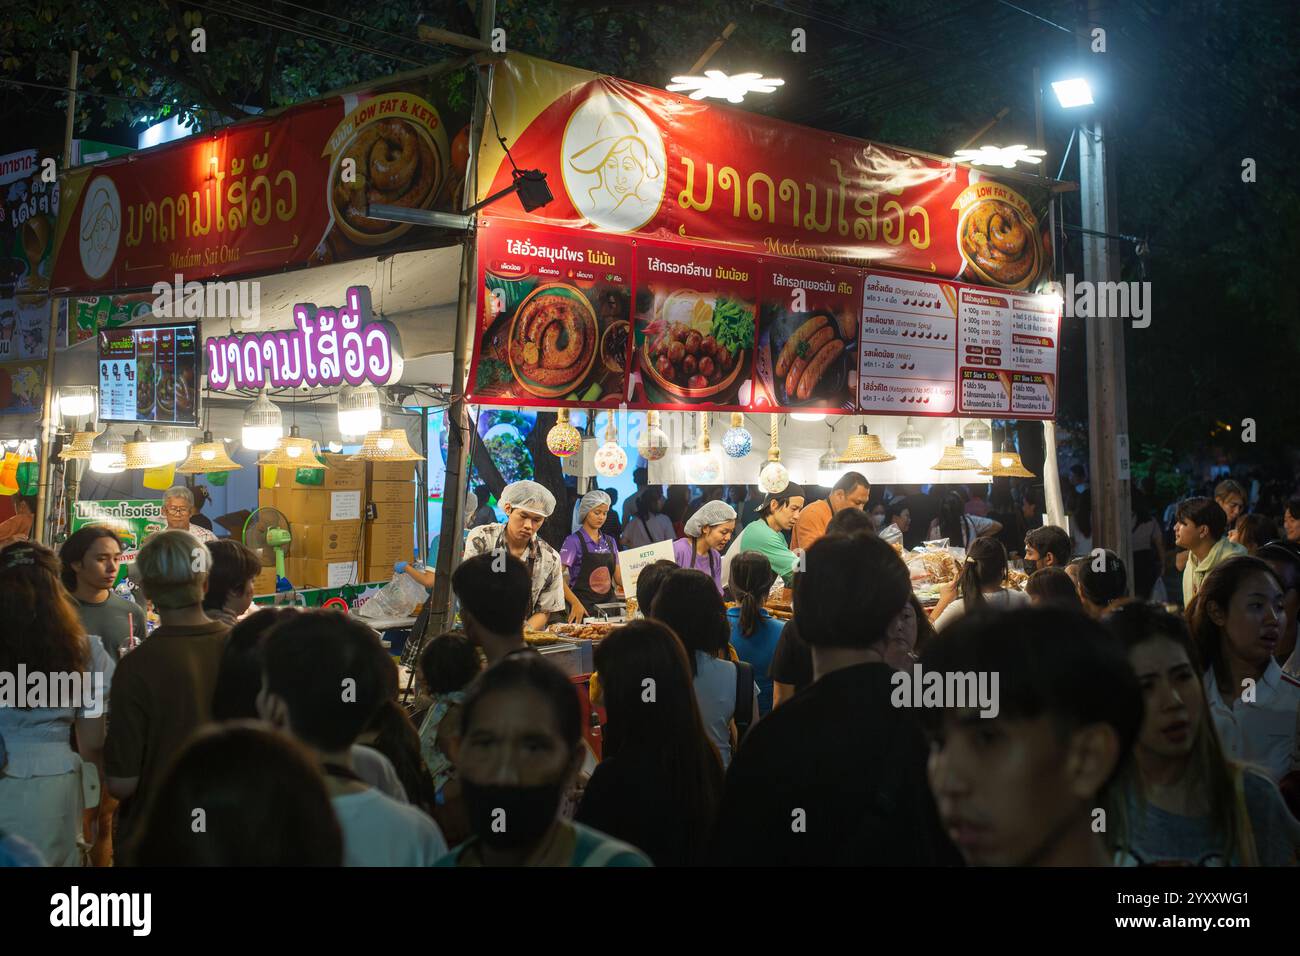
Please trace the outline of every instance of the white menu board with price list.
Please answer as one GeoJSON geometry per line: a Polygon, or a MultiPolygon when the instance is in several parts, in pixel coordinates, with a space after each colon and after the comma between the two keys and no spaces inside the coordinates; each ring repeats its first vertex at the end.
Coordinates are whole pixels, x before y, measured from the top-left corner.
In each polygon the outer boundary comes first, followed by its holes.
{"type": "Polygon", "coordinates": [[[1060,313],[1058,301],[1050,296],[1020,294],[963,286],[959,292],[958,413],[982,417],[1053,418],[1056,414],[1060,313]]]}
{"type": "Polygon", "coordinates": [[[952,414],[955,406],[955,364],[957,349],[957,300],[954,286],[950,283],[918,280],[868,271],[865,276],[858,361],[858,402],[861,412],[893,412],[919,416],[952,414]]]}

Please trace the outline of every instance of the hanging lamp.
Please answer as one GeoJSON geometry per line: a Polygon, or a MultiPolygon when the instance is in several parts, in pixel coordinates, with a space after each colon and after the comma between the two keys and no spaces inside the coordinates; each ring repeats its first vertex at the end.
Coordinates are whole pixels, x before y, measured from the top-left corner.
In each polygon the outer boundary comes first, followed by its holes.
{"type": "Polygon", "coordinates": [[[867,425],[863,424],[859,426],[858,433],[850,438],[844,454],[839,457],[839,463],[876,463],[896,460],[896,456],[892,455],[884,449],[878,436],[869,433],[867,425]]]}
{"type": "Polygon", "coordinates": [[[275,448],[276,444],[284,435],[282,416],[280,409],[270,401],[267,388],[262,388],[258,397],[243,414],[242,443],[246,449],[254,451],[265,451],[275,448]]]}
{"type": "Polygon", "coordinates": [[[770,421],[770,445],[768,455],[768,461],[760,472],[758,481],[760,489],[769,494],[777,494],[784,490],[789,484],[789,475],[787,469],[780,461],[780,451],[778,437],[778,414],[772,413],[770,421]]]}
{"type": "Polygon", "coordinates": [[[329,466],[318,458],[315,443],[310,439],[301,437],[299,427],[293,424],[289,436],[280,439],[275,448],[257,460],[257,465],[298,468],[323,469],[329,466]]]}
{"type": "Polygon", "coordinates": [[[942,471],[976,471],[982,467],[981,463],[968,455],[962,438],[959,434],[954,444],[945,446],[943,453],[939,461],[931,466],[931,470],[942,471]]]}
{"type": "Polygon", "coordinates": [[[568,409],[563,408],[558,411],[558,421],[549,431],[546,440],[547,447],[550,452],[558,457],[564,458],[573,455],[581,449],[582,435],[569,423],[570,414],[568,409]]]}
{"type": "Polygon", "coordinates": [[[93,452],[93,441],[103,432],[87,431],[78,431],[73,434],[72,440],[61,449],[59,456],[61,460],[91,460],[93,452]]]}
{"type": "Polygon", "coordinates": [[[340,433],[347,437],[358,437],[383,428],[381,395],[373,384],[367,382],[357,386],[345,384],[340,388],[338,400],[338,425],[340,433]]]}
{"type": "Polygon", "coordinates": [[[111,426],[93,440],[90,459],[90,471],[99,474],[117,474],[125,470],[124,440],[111,426]]]}
{"type": "Polygon", "coordinates": [[[1011,441],[1004,441],[1001,451],[993,455],[990,472],[993,477],[1021,477],[1032,478],[1038,476],[1023,465],[1020,455],[1014,451],[1011,441]]]}
{"type": "Polygon", "coordinates": [[[210,430],[203,433],[203,441],[191,446],[189,455],[183,463],[176,468],[177,472],[183,474],[208,474],[243,469],[241,465],[230,458],[222,441],[215,441],[210,430]]]}
{"type": "Polygon", "coordinates": [[[155,458],[156,450],[146,438],[141,429],[136,429],[131,441],[125,443],[123,448],[124,460],[123,466],[125,470],[144,470],[158,467],[160,463],[155,458]]]}
{"type": "Polygon", "coordinates": [[[594,453],[594,467],[597,473],[604,477],[616,477],[624,472],[628,463],[627,454],[617,441],[619,431],[615,425],[614,413],[611,409],[608,414],[604,436],[605,441],[594,453]]]}
{"type": "Polygon", "coordinates": [[[659,412],[650,410],[647,414],[647,425],[638,440],[637,446],[638,454],[648,462],[661,460],[668,453],[669,441],[667,436],[660,426],[659,412]]]}
{"type": "Polygon", "coordinates": [[[711,446],[709,430],[709,413],[701,411],[699,415],[700,430],[697,442],[697,453],[689,459],[687,473],[688,481],[700,484],[715,484],[721,479],[723,465],[720,455],[711,446]]]}
{"type": "Polygon", "coordinates": [[[386,462],[422,461],[426,459],[410,445],[405,429],[389,428],[369,432],[365,437],[362,447],[358,453],[349,456],[349,460],[358,460],[386,462]]]}
{"type": "Polygon", "coordinates": [[[724,434],[721,442],[724,453],[729,457],[738,459],[747,456],[752,449],[752,435],[744,426],[744,417],[742,413],[734,412],[731,414],[730,427],[724,434]]]}

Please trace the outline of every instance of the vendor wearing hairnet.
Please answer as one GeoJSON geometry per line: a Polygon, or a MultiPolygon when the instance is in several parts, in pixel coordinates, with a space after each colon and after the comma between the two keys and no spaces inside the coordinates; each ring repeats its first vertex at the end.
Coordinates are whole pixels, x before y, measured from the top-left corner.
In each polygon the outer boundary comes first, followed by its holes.
{"type": "Polygon", "coordinates": [[[722,554],[734,532],[737,513],[728,503],[718,500],[705,502],[686,522],[684,528],[685,536],[673,542],[674,560],[682,568],[700,570],[711,576],[720,594],[723,590],[722,567],[722,554]]]}
{"type": "Polygon", "coordinates": [[[618,543],[613,537],[602,532],[612,503],[609,495],[603,491],[593,489],[581,498],[578,505],[579,529],[564,540],[560,554],[568,574],[568,585],[578,601],[570,620],[582,620],[577,615],[590,616],[596,613],[595,605],[616,600],[615,583],[621,588],[621,574],[618,567],[618,543]]]}
{"type": "Polygon", "coordinates": [[[464,558],[504,550],[525,563],[531,576],[531,595],[530,614],[525,623],[526,628],[538,630],[544,629],[551,614],[565,611],[565,571],[559,555],[553,548],[537,536],[538,530],[555,509],[555,497],[542,485],[532,480],[522,480],[506,486],[499,498],[499,507],[508,514],[506,523],[490,523],[474,528],[467,536],[464,548],[464,558]]]}

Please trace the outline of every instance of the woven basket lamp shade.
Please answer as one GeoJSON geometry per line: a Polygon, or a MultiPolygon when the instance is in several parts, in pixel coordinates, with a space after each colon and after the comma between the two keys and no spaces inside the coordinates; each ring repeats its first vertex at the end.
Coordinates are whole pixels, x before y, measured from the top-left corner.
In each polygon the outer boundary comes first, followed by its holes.
{"type": "Polygon", "coordinates": [[[142,431],[137,428],[131,441],[125,443],[123,451],[125,457],[123,466],[127,470],[143,470],[153,468],[158,466],[151,443],[145,439],[142,431]]]}
{"type": "Polygon", "coordinates": [[[291,428],[290,435],[279,440],[275,448],[257,460],[257,465],[285,467],[319,469],[327,468],[326,463],[318,459],[313,441],[300,436],[299,429],[296,425],[291,428]]]}
{"type": "Polygon", "coordinates": [[[59,456],[61,460],[90,460],[92,452],[92,443],[102,432],[81,431],[75,433],[71,442],[63,447],[59,456]]]}
{"type": "Polygon", "coordinates": [[[203,442],[192,445],[188,458],[176,469],[179,474],[207,474],[237,470],[243,467],[228,456],[224,442],[214,441],[211,431],[204,431],[203,442]]]}
{"type": "Polygon", "coordinates": [[[349,460],[359,460],[385,462],[421,461],[426,460],[412,448],[403,429],[381,429],[367,433],[361,450],[356,454],[349,456],[349,460]]]}
{"type": "Polygon", "coordinates": [[[1022,477],[1031,478],[1037,476],[1023,465],[1020,455],[1011,449],[1009,441],[1003,445],[1005,450],[993,453],[990,472],[993,477],[1022,477]]]}
{"type": "Polygon", "coordinates": [[[946,471],[977,471],[983,467],[979,461],[971,457],[964,448],[963,440],[958,436],[955,444],[945,446],[942,457],[935,465],[931,466],[931,470],[946,471]]]}
{"type": "Polygon", "coordinates": [[[861,425],[857,434],[851,437],[844,453],[837,460],[842,463],[874,463],[892,461],[896,460],[896,456],[887,452],[883,447],[878,436],[870,434],[866,425],[861,425]]]}

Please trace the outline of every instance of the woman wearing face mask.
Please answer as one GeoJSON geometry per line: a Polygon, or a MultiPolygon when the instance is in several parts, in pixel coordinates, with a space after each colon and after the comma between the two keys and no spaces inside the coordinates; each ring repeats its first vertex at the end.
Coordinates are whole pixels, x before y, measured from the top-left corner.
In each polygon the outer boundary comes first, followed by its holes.
{"type": "Polygon", "coordinates": [[[996,538],[979,538],[972,544],[957,580],[944,585],[940,593],[940,600],[931,613],[936,631],[941,632],[964,614],[985,606],[1005,609],[1029,604],[1029,598],[1022,591],[1003,587],[1007,569],[1006,552],[996,538]]]}
{"type": "Polygon", "coordinates": [[[1300,682],[1284,673],[1274,657],[1285,615],[1282,586],[1272,569],[1258,558],[1243,556],[1228,559],[1215,567],[1203,581],[1188,611],[1189,625],[1206,670],[1203,678],[1211,715],[1227,754],[1236,760],[1257,765],[1277,781],[1291,769],[1296,740],[1297,710],[1300,706],[1300,682]]]}
{"type": "Polygon", "coordinates": [[[675,560],[679,567],[703,571],[711,576],[721,595],[723,589],[722,580],[722,556],[734,532],[736,520],[736,511],[726,502],[715,500],[703,504],[685,523],[685,536],[676,540],[673,547],[675,560]]]}
{"type": "Polygon", "coordinates": [[[1109,816],[1118,823],[1106,831],[1120,863],[1197,865],[1294,865],[1299,825],[1291,817],[1275,784],[1266,776],[1224,757],[1201,683],[1199,657],[1183,621],[1156,605],[1132,603],[1116,609],[1104,622],[1123,644],[1143,691],[1145,714],[1131,763],[1118,780],[1109,816]]]}
{"type": "Polygon", "coordinates": [[[462,705],[461,726],[452,743],[453,759],[458,769],[472,837],[438,861],[439,866],[648,866],[651,862],[637,849],[581,824],[558,818],[561,802],[583,763],[586,751],[582,738],[580,709],[576,691],[567,676],[538,655],[517,655],[504,659],[484,672],[471,686],[462,705]]]}

